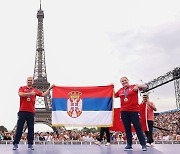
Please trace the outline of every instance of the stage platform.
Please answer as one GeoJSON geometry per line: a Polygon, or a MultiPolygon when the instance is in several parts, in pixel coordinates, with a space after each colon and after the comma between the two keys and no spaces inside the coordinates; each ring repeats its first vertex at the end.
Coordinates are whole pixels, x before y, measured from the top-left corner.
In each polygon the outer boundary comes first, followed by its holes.
{"type": "Polygon", "coordinates": [[[178,144],[157,144],[153,147],[149,147],[147,151],[143,151],[141,150],[141,146],[138,144],[133,145],[133,151],[124,151],[125,144],[118,144],[120,145],[114,144],[113,144],[107,147],[108,146],[102,145],[100,146],[92,144],[93,145],[62,145],[64,144],[59,145],[55,144],[43,145],[34,145],[35,150],[31,150],[26,147],[28,146],[24,144],[20,144],[18,150],[12,150],[12,144],[0,144],[0,154],[146,154],[178,154],[180,145],[178,144]]]}

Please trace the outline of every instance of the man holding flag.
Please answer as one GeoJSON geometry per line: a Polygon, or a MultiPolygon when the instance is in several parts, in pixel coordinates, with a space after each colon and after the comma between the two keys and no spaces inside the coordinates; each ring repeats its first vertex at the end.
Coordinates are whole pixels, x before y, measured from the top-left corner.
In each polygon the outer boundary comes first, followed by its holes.
{"type": "Polygon", "coordinates": [[[37,89],[33,87],[34,80],[31,76],[27,78],[27,85],[25,86],[20,86],[18,94],[20,98],[20,105],[18,115],[17,127],[14,140],[13,143],[13,150],[17,150],[18,149],[18,145],[20,141],[22,135],[23,129],[25,122],[27,122],[28,133],[27,137],[28,143],[28,148],[32,150],[34,150],[33,146],[34,134],[34,122],[35,108],[35,104],[36,96],[40,96],[43,97],[47,96],[50,92],[50,90],[56,85],[51,85],[45,92],[41,92],[37,89]]]}

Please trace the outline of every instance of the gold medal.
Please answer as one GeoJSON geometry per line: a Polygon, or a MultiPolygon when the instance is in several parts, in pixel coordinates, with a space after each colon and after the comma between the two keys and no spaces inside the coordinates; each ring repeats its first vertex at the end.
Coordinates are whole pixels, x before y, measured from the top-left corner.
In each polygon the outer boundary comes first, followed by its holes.
{"type": "Polygon", "coordinates": [[[32,100],[28,97],[27,100],[28,101],[32,100]]]}
{"type": "Polygon", "coordinates": [[[128,98],[124,98],[124,102],[127,102],[128,100],[128,98]]]}

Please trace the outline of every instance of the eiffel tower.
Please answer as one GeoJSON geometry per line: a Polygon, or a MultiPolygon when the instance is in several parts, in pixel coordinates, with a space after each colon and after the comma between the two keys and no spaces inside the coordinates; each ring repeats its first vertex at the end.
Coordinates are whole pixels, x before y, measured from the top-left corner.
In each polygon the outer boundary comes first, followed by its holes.
{"type": "MultiPolygon", "coordinates": [[[[33,77],[34,81],[33,87],[38,89],[39,91],[44,92],[50,87],[50,83],[47,81],[47,77],[45,60],[44,41],[43,21],[44,17],[44,13],[42,9],[41,8],[41,1],[40,4],[40,8],[37,13],[38,24],[37,33],[36,51],[35,64],[33,77]]],[[[52,108],[51,95],[49,94],[48,96],[44,97],[36,97],[35,110],[36,110],[35,115],[35,124],[38,123],[42,123],[47,125],[53,129],[53,131],[58,132],[62,131],[62,127],[55,127],[51,125],[51,120],[52,116],[51,114],[52,108]]]]}
{"type": "MultiPolygon", "coordinates": [[[[33,77],[34,81],[33,87],[38,89],[39,91],[44,92],[50,87],[50,83],[47,81],[47,77],[45,60],[44,41],[43,22],[44,17],[44,13],[42,9],[41,8],[41,0],[40,3],[40,8],[37,13],[38,23],[37,35],[36,50],[35,64],[33,77]]],[[[49,94],[48,96],[44,97],[36,97],[35,110],[35,124],[40,123],[45,124],[52,128],[54,132],[61,132],[59,131],[66,129],[63,127],[57,126],[55,127],[51,125],[52,117],[52,106],[51,95],[49,94]]],[[[25,132],[27,128],[27,124],[25,123],[24,127],[23,132],[25,132]]],[[[14,133],[15,132],[17,127],[17,123],[13,129],[14,133]]]]}

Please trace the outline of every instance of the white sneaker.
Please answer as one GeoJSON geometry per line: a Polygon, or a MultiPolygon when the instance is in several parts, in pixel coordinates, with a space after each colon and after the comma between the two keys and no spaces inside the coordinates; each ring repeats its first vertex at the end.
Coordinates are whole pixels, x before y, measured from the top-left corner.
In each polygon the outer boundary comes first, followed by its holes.
{"type": "Polygon", "coordinates": [[[146,144],[147,147],[151,147],[151,144],[149,143],[146,144]]]}
{"type": "Polygon", "coordinates": [[[154,141],[152,144],[151,142],[151,146],[154,147],[155,145],[154,141]]]}
{"type": "Polygon", "coordinates": [[[32,150],[34,150],[34,148],[32,144],[28,144],[28,148],[32,150]]]}
{"type": "Polygon", "coordinates": [[[97,141],[93,143],[95,143],[95,144],[100,146],[101,144],[101,142],[99,141],[97,141]]]}
{"type": "Polygon", "coordinates": [[[13,150],[17,150],[18,148],[18,144],[13,144],[13,150]]]}
{"type": "Polygon", "coordinates": [[[104,145],[106,146],[110,146],[110,143],[108,142],[104,145]]]}
{"type": "Polygon", "coordinates": [[[147,151],[147,146],[146,145],[142,145],[142,151],[147,151]]]}

